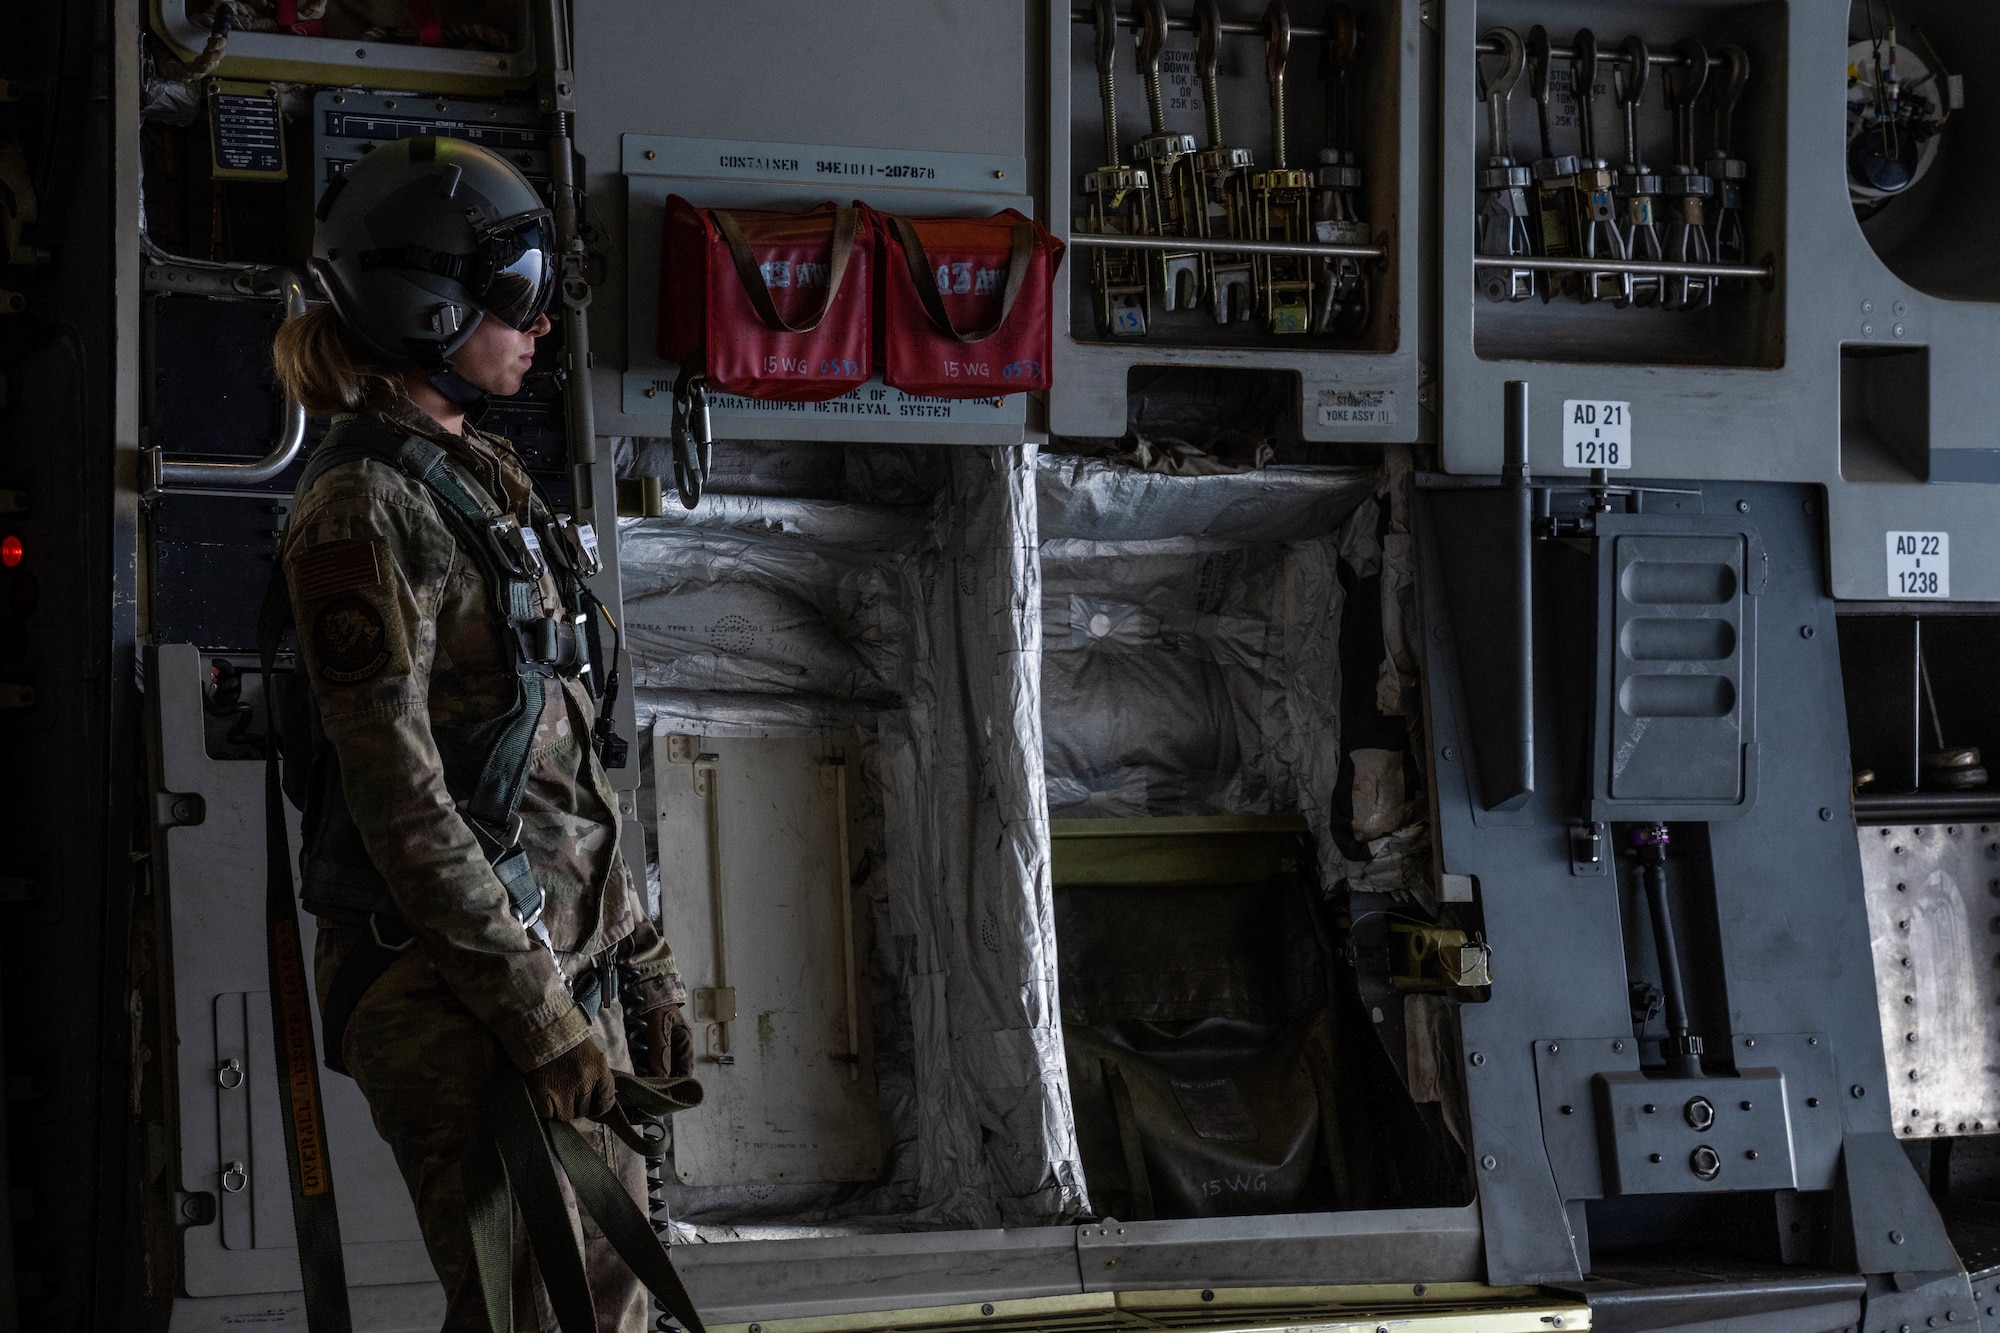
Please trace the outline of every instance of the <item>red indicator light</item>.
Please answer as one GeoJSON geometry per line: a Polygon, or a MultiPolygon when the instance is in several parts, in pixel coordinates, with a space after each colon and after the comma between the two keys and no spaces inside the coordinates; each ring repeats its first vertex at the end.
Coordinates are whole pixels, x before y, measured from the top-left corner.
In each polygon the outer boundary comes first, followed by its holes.
{"type": "Polygon", "coordinates": [[[24,554],[22,543],[17,536],[9,535],[0,539],[0,564],[11,569],[21,564],[24,554]]]}

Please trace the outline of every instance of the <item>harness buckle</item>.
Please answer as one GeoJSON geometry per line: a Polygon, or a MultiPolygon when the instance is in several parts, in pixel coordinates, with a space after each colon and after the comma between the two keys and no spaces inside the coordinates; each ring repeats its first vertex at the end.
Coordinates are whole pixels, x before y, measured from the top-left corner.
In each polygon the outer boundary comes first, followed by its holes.
{"type": "Polygon", "coordinates": [[[602,555],[593,525],[587,521],[579,522],[566,515],[558,514],[549,519],[549,526],[562,547],[577,576],[588,579],[597,575],[603,568],[602,555]]]}
{"type": "Polygon", "coordinates": [[[489,521],[486,526],[488,542],[504,567],[518,577],[533,581],[540,581],[547,571],[539,538],[532,528],[521,524],[514,515],[508,514],[489,521]]]}
{"type": "Polygon", "coordinates": [[[522,818],[517,811],[509,813],[509,823],[504,840],[493,833],[485,821],[472,814],[468,809],[465,802],[459,801],[455,808],[475,834],[488,858],[489,864],[496,863],[509,852],[518,848],[524,825],[522,818]]]}
{"type": "Polygon", "coordinates": [[[582,639],[575,624],[552,617],[538,617],[533,619],[514,621],[510,626],[517,648],[521,666],[539,675],[573,674],[582,659],[582,639]]]}

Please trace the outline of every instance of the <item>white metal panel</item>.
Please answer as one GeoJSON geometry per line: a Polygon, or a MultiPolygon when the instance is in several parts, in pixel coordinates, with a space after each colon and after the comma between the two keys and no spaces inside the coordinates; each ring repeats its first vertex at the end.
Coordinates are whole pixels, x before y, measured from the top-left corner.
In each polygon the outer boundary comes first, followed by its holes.
{"type": "MultiPolygon", "coordinates": [[[[268,1009],[264,919],[264,770],[260,761],[212,759],[205,748],[202,702],[203,655],[191,645],[164,645],[155,654],[149,689],[155,698],[166,887],[166,923],[172,958],[180,1189],[216,1197],[216,1221],[180,1228],[186,1293],[196,1297],[288,1292],[299,1286],[268,1009]],[[172,809],[184,795],[198,798],[198,823],[177,822],[172,809]],[[232,1160],[245,1164],[245,1189],[223,1190],[223,1172],[232,1160]],[[245,1078],[223,1074],[231,1057],[240,1061],[245,1078]]],[[[388,1148],[375,1131],[365,1100],[351,1079],[322,1070],[321,1081],[349,1281],[355,1287],[435,1282],[407,1190],[388,1148]]],[[[314,948],[314,918],[300,912],[300,927],[307,958],[314,948]]],[[[261,704],[261,679],[247,671],[245,698],[261,704]]],[[[298,847],[296,812],[286,808],[292,851],[298,847]]]]}
{"type": "Polygon", "coordinates": [[[848,840],[847,739],[830,733],[800,738],[720,739],[660,731],[654,735],[663,922],[692,995],[699,1074],[707,1094],[702,1108],[676,1117],[674,1141],[675,1174],[688,1185],[871,1180],[880,1172],[881,1151],[866,995],[858,966],[866,951],[854,913],[848,840]]]}

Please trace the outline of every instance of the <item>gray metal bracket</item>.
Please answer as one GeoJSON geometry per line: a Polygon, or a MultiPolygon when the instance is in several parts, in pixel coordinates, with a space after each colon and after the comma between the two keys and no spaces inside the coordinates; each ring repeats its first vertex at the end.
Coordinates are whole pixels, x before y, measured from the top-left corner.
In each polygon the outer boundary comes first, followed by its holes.
{"type": "Polygon", "coordinates": [[[1296,1284],[1301,1273],[1336,1274],[1341,1284],[1483,1281],[1483,1236],[1478,1205],[1462,1207],[1135,1222],[1108,1219],[1076,1228],[1077,1261],[1084,1291],[1296,1284]]]}
{"type": "Polygon", "coordinates": [[[1739,1074],[1694,1080],[1648,1079],[1639,1070],[1639,1042],[1632,1037],[1539,1039],[1533,1046],[1543,1139],[1559,1192],[1564,1200],[1591,1199],[1622,1193],[1684,1193],[1783,1188],[1832,1189],[1840,1156],[1841,1114],[1838,1075],[1829,1047],[1820,1033],[1742,1035],[1731,1040],[1739,1074]],[[1698,1134],[1684,1113],[1689,1101],[1704,1097],[1716,1111],[1713,1131],[1698,1134]],[[1705,1181],[1692,1170],[1691,1153],[1706,1144],[1720,1156],[1718,1174],[1705,1181]],[[1628,1175],[1635,1161],[1646,1174],[1658,1167],[1663,1184],[1635,1188],[1628,1175]],[[1638,1109],[1635,1125],[1612,1124],[1613,1115],[1650,1103],[1659,1109],[1650,1115],[1638,1109]],[[1606,1166],[1623,1162],[1628,1168],[1624,1188],[1606,1166]],[[1644,1161],[1655,1150],[1662,1156],[1658,1164],[1644,1161]]]}

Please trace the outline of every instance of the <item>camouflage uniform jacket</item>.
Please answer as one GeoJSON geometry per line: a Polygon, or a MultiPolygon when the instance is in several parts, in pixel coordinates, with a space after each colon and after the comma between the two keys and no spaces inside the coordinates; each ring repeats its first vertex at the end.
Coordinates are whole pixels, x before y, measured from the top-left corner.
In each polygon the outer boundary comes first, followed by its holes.
{"type": "MultiPolygon", "coordinates": [[[[438,973],[525,1071],[584,1041],[589,1025],[547,950],[534,943],[512,912],[506,892],[449,792],[433,727],[460,727],[501,716],[518,698],[515,671],[482,567],[466,555],[425,487],[390,463],[367,459],[334,466],[298,498],[282,551],[305,670],[340,769],[342,791],[366,852],[438,973]]],[[[619,849],[618,805],[590,740],[596,707],[582,680],[558,677],[546,694],[520,805],[521,840],[545,898],[543,920],[564,971],[574,977],[614,946],[626,965],[625,1011],[636,1013],[686,999],[670,951],[636,902],[619,849]]],[[[467,426],[461,439],[406,402],[384,416],[392,425],[440,443],[460,472],[524,522],[546,515],[510,445],[467,426]]],[[[552,577],[543,579],[544,612],[561,615],[560,589],[552,577]]]]}

